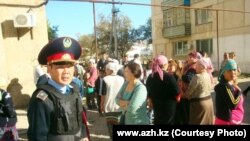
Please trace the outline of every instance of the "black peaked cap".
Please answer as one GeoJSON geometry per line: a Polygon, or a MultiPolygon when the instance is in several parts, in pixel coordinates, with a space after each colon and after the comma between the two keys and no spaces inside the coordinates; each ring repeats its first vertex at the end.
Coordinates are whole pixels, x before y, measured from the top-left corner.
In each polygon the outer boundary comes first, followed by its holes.
{"type": "MultiPolygon", "coordinates": [[[[47,59],[48,57],[58,53],[68,53],[73,55],[75,57],[71,59],[78,60],[81,55],[82,51],[80,44],[74,39],[70,37],[60,37],[50,42],[43,47],[38,56],[38,60],[39,64],[43,65],[47,65],[47,59]]],[[[58,62],[61,60],[59,59],[56,61],[58,62]]]]}

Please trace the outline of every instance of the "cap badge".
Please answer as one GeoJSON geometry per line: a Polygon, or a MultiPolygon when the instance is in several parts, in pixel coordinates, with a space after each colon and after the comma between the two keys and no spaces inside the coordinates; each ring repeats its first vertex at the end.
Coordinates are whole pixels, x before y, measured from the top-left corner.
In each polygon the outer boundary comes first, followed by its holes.
{"type": "Polygon", "coordinates": [[[66,60],[71,59],[71,56],[68,54],[64,54],[61,58],[61,59],[65,59],[66,60]]]}
{"type": "Polygon", "coordinates": [[[72,42],[73,41],[69,38],[64,38],[63,40],[63,44],[65,48],[69,48],[71,46],[72,42]]]}

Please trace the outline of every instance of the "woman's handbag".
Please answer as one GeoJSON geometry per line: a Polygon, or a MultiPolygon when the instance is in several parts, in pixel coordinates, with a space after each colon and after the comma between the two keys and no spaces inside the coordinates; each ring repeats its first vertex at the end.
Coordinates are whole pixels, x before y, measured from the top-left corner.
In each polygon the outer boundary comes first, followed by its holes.
{"type": "Polygon", "coordinates": [[[111,112],[105,113],[105,117],[107,121],[108,124],[115,124],[116,125],[120,123],[120,120],[123,114],[122,111],[117,111],[119,112],[111,112]]]}
{"type": "Polygon", "coordinates": [[[119,121],[119,125],[125,125],[125,112],[121,114],[120,117],[119,121]]]}
{"type": "Polygon", "coordinates": [[[87,93],[89,94],[93,94],[94,92],[94,88],[89,86],[87,88],[87,93]]]}

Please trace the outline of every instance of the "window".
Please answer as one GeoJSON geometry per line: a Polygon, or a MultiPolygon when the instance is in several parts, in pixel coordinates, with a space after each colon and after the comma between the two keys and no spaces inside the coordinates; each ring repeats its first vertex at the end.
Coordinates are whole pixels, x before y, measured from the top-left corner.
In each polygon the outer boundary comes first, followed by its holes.
{"type": "MultiPolygon", "coordinates": [[[[212,22],[212,11],[210,10],[196,10],[195,13],[196,25],[203,24],[207,23],[212,22]]],[[[210,8],[212,7],[208,7],[206,8],[210,8]]]]}
{"type": "Polygon", "coordinates": [[[186,55],[188,53],[189,49],[187,42],[188,41],[183,41],[179,42],[176,42],[174,45],[174,54],[177,55],[186,55]]]}
{"type": "Polygon", "coordinates": [[[170,8],[172,9],[165,10],[163,13],[164,27],[168,27],[167,28],[175,26],[183,25],[185,22],[186,24],[188,20],[187,20],[190,16],[189,17],[190,13],[190,10],[187,10],[179,8],[170,8]]]}
{"type": "Polygon", "coordinates": [[[205,39],[203,40],[196,40],[196,51],[205,51],[206,53],[211,55],[213,52],[213,40],[211,39],[205,39]]]}

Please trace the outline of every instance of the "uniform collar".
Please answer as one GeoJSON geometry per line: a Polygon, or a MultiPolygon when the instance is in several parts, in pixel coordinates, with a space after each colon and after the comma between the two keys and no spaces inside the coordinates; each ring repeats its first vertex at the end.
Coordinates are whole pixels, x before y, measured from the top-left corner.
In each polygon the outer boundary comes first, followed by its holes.
{"type": "Polygon", "coordinates": [[[58,90],[63,94],[66,94],[67,89],[74,88],[72,86],[68,84],[69,85],[63,86],[61,85],[54,81],[55,80],[49,79],[48,82],[49,84],[58,90]]]}

